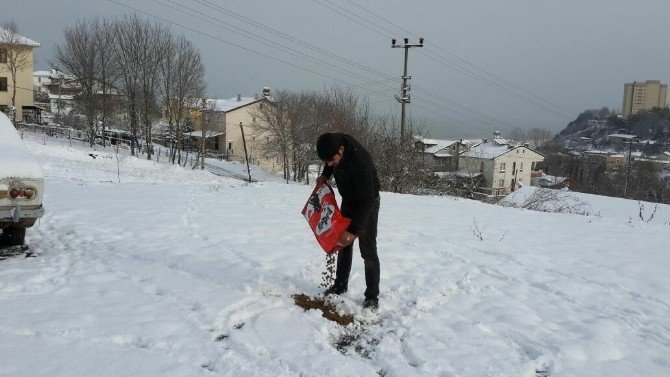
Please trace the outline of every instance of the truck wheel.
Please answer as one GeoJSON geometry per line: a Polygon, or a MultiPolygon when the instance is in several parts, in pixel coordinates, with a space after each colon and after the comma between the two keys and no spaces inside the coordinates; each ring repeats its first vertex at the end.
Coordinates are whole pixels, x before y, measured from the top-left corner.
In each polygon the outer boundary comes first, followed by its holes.
{"type": "Polygon", "coordinates": [[[23,245],[25,240],[26,228],[9,227],[3,230],[3,237],[10,246],[23,245]]]}

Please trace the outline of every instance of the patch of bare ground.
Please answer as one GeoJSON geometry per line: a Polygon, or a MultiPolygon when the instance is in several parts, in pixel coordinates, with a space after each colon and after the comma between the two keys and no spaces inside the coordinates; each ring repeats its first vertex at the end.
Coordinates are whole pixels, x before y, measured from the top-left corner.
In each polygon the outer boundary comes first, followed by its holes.
{"type": "Polygon", "coordinates": [[[326,303],[323,298],[313,298],[303,294],[296,294],[292,296],[296,305],[301,307],[305,310],[316,309],[321,311],[324,318],[337,323],[345,327],[354,322],[354,317],[351,315],[341,314],[337,312],[335,308],[326,303]]]}
{"type": "Polygon", "coordinates": [[[371,359],[375,346],[379,344],[381,339],[367,331],[368,323],[362,322],[354,319],[353,315],[339,314],[333,306],[328,304],[324,298],[313,298],[304,294],[296,294],[291,297],[293,297],[296,305],[301,307],[306,310],[315,309],[321,311],[323,317],[344,327],[343,332],[333,340],[332,345],[342,354],[347,355],[352,351],[364,358],[371,359]]]}

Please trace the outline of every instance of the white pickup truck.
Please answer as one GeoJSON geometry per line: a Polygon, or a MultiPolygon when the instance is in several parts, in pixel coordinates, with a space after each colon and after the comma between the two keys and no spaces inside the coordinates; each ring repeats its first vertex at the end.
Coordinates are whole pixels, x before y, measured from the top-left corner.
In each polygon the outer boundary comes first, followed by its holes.
{"type": "Polygon", "coordinates": [[[33,226],[37,219],[44,215],[43,202],[44,176],[38,162],[25,147],[18,133],[6,115],[0,112],[0,228],[2,232],[0,243],[11,246],[24,244],[26,228],[33,226]]]}

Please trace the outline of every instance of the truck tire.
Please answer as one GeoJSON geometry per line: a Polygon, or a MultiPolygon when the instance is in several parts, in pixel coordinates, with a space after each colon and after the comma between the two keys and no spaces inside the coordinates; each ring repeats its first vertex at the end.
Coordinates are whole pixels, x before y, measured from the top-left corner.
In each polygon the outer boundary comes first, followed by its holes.
{"type": "Polygon", "coordinates": [[[9,246],[23,245],[25,240],[26,228],[22,227],[9,227],[3,230],[3,237],[9,246]]]}

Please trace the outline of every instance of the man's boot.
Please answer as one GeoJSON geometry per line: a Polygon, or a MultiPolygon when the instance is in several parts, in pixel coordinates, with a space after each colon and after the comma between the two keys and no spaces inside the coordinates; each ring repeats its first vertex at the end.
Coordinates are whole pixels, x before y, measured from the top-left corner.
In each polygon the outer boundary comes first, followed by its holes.
{"type": "Polygon", "coordinates": [[[363,304],[364,309],[368,309],[372,311],[376,311],[377,310],[379,305],[378,300],[377,298],[366,298],[364,301],[364,306],[363,304]]]}

